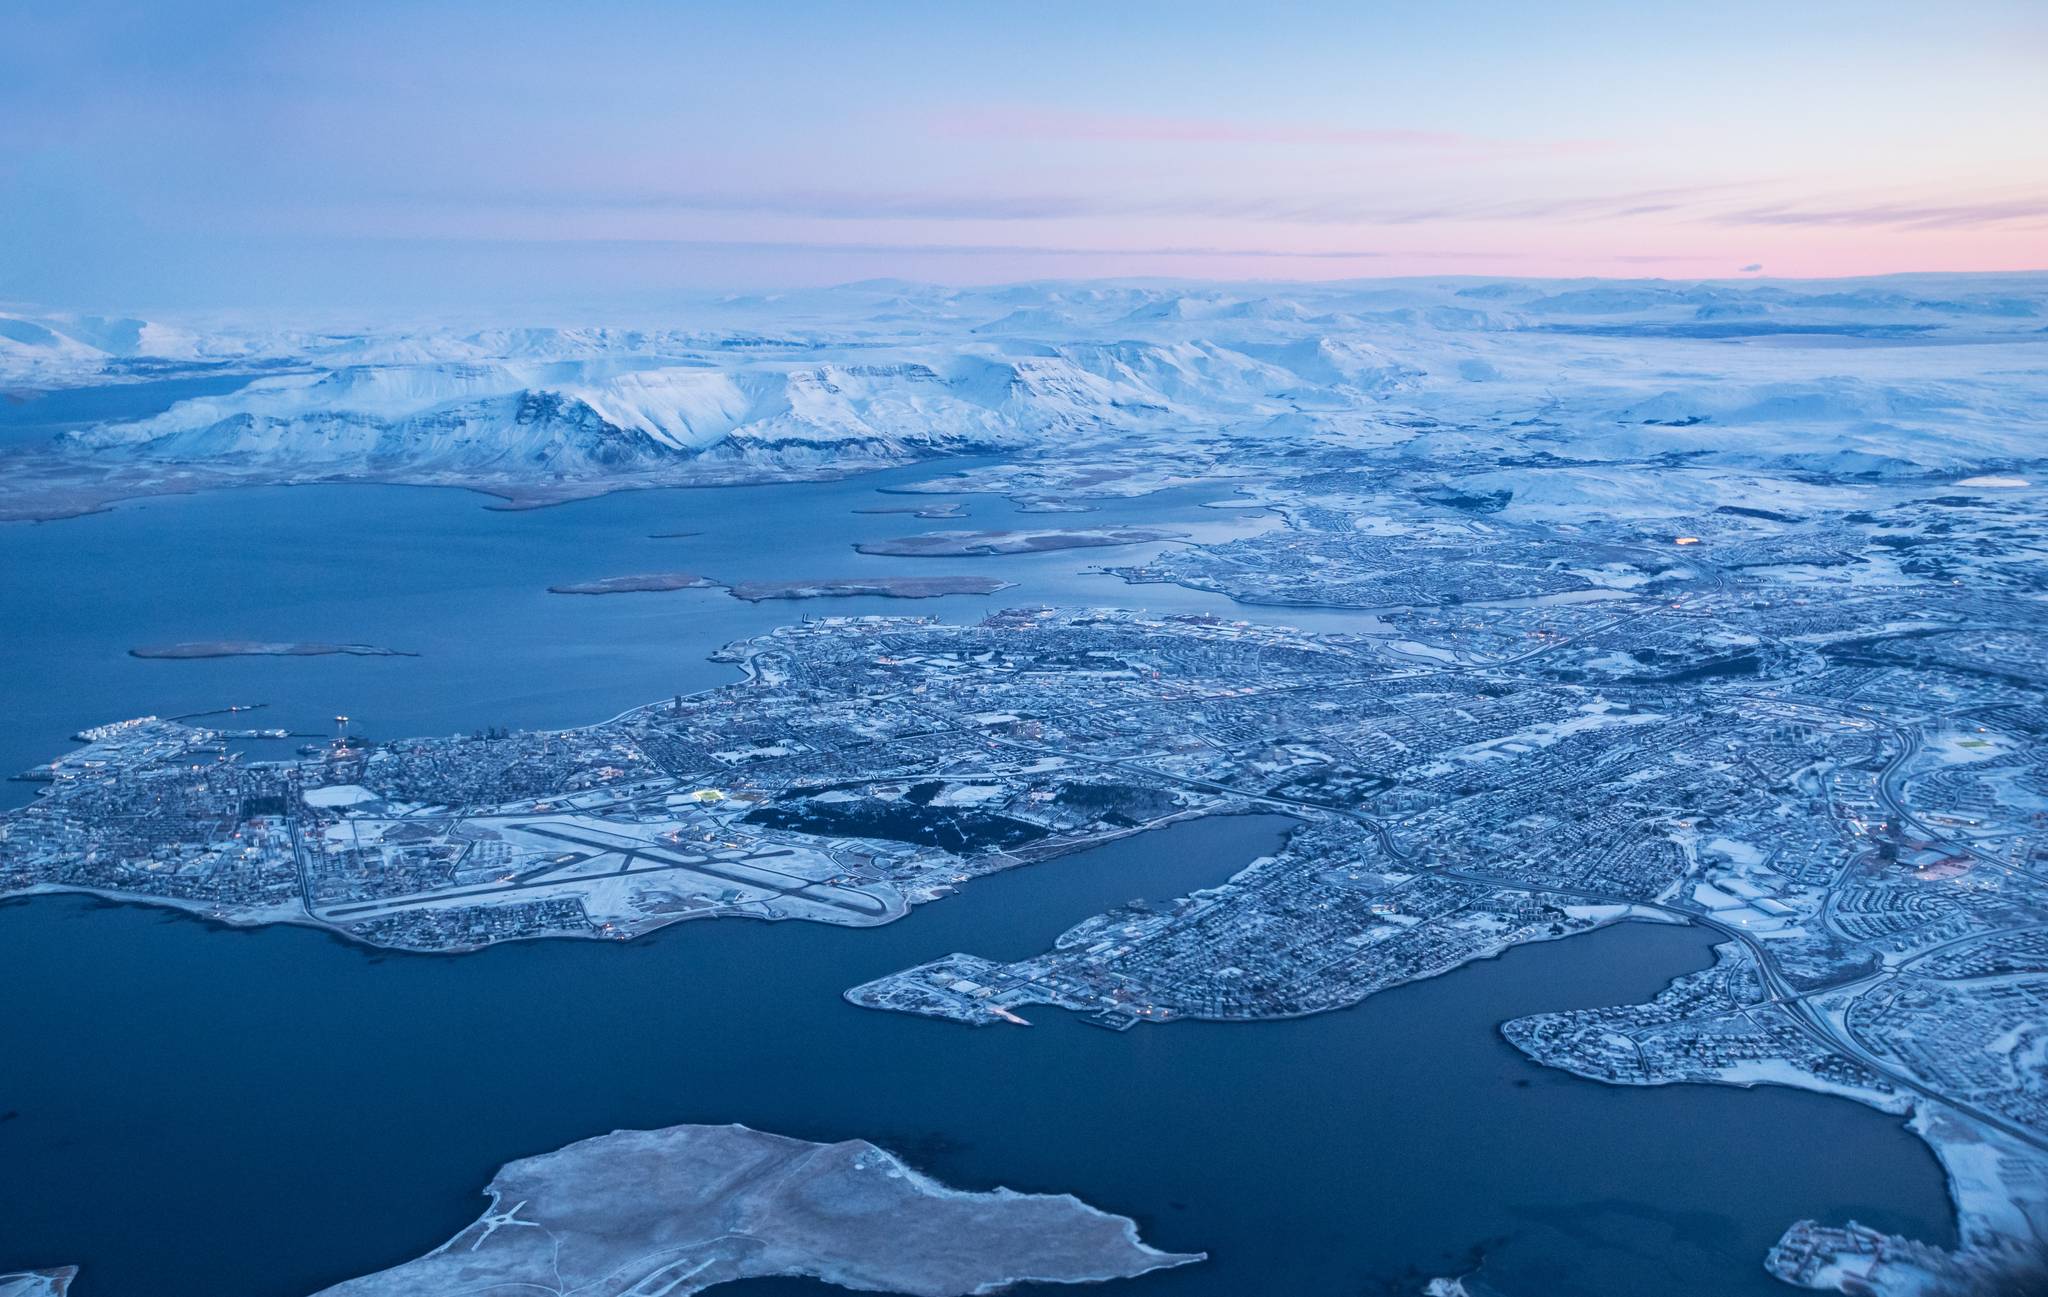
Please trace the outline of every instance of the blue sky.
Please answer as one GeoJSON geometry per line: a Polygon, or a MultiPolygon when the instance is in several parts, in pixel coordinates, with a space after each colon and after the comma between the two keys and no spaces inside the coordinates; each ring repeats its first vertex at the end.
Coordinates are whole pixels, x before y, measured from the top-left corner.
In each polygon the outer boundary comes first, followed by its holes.
{"type": "Polygon", "coordinates": [[[87,307],[508,304],[646,299],[670,291],[823,283],[884,274],[973,283],[1077,274],[1324,278],[1387,274],[1732,275],[1751,265],[1794,276],[2048,266],[2048,7],[2014,3],[1802,5],[759,5],[27,5],[0,1],[0,298],[87,307]]]}

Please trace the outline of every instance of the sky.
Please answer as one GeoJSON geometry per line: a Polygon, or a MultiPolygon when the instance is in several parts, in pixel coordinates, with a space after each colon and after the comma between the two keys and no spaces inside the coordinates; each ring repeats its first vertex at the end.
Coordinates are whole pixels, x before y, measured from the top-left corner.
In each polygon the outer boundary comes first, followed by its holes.
{"type": "Polygon", "coordinates": [[[1451,274],[1700,278],[2048,268],[2048,3],[1965,0],[1941,3],[1585,4],[1056,3],[450,4],[0,3],[0,300],[89,309],[588,303],[898,277],[957,284],[1101,276],[1302,279],[1451,274]]]}

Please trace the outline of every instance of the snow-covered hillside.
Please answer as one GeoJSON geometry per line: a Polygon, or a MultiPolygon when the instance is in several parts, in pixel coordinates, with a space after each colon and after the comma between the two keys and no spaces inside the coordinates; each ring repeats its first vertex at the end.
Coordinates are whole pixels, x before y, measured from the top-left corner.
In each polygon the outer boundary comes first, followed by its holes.
{"type": "Polygon", "coordinates": [[[92,449],[187,462],[271,462],[298,467],[379,470],[602,473],[709,455],[782,463],[898,460],[935,453],[995,449],[1017,443],[1017,431],[1001,414],[922,365],[715,368],[701,365],[640,366],[629,358],[528,363],[436,362],[396,366],[355,365],[331,371],[258,379],[231,395],[182,402],[160,416],[77,433],[75,443],[92,449]]]}
{"type": "Polygon", "coordinates": [[[674,319],[621,326],[344,329],[219,329],[116,319],[0,314],[0,381],[18,390],[126,382],[183,374],[247,374],[238,390],[180,401],[150,416],[71,430],[54,453],[97,465],[172,465],[256,475],[580,484],[589,490],[704,471],[776,473],[848,470],[955,453],[1067,454],[1112,445],[1211,460],[1231,446],[1272,454],[1294,443],[1441,458],[1532,456],[1587,462],[1701,462],[1779,472],[1876,475],[2012,466],[2048,455],[2048,276],[2000,275],[1819,282],[1375,281],[1312,285],[1044,284],[958,290],[892,282],[678,305],[674,319]]]}

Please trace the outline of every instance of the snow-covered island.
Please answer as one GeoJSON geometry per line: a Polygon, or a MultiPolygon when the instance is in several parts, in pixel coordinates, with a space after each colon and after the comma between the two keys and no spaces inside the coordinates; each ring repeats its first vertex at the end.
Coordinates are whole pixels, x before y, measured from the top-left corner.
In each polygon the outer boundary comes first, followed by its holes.
{"type": "Polygon", "coordinates": [[[580,582],[556,584],[548,587],[550,593],[563,594],[598,595],[626,593],[662,592],[713,587],[716,583],[698,575],[676,572],[625,575],[580,582]]]}
{"type": "MultiPolygon", "coordinates": [[[[655,1293],[684,1297],[733,1280],[770,1276],[808,1276],[849,1289],[924,1297],[967,1297],[1023,1284],[1094,1284],[1199,1262],[1204,1254],[1163,1252],[1142,1242],[1134,1222],[1066,1195],[957,1191],[922,1175],[889,1151],[861,1139],[821,1145],[732,1125],[686,1125],[651,1131],[619,1131],[505,1165],[487,1188],[491,1209],[447,1242],[416,1260],[324,1289],[317,1297],[471,1297],[538,1290],[616,1297],[655,1293]]],[[[0,1275],[0,1297],[65,1297],[79,1270],[66,1267],[0,1275]]]]}
{"type": "Polygon", "coordinates": [[[1186,533],[1160,528],[1126,527],[1027,530],[943,531],[857,544],[856,549],[863,554],[906,557],[955,557],[1039,553],[1068,549],[1114,547],[1152,543],[1183,538],[1186,533]]]}
{"type": "Polygon", "coordinates": [[[355,643],[287,642],[232,640],[188,641],[161,645],[139,646],[129,650],[131,656],[144,659],[200,659],[241,656],[307,657],[340,655],[353,656],[418,656],[412,652],[374,645],[355,643]]]}
{"type": "Polygon", "coordinates": [[[750,602],[865,596],[910,599],[921,599],[960,595],[988,595],[1013,587],[1015,583],[1000,578],[962,575],[939,576],[856,577],[779,581],[745,581],[734,584],[729,590],[733,597],[750,602]]]}
{"type": "Polygon", "coordinates": [[[1070,1196],[959,1191],[937,1183],[866,1140],[817,1144],[734,1126],[685,1125],[656,1131],[615,1132],[504,1166],[489,1186],[490,1210],[448,1242],[417,1260],[327,1289],[320,1297],[445,1297],[541,1290],[611,1297],[653,1293],[682,1297],[736,1279],[777,1275],[812,1276],[849,1289],[924,1297],[965,1297],[1021,1283],[1095,1283],[1197,1262],[1202,1255],[1162,1252],[1143,1244],[1131,1219],[1104,1213],[1070,1196]]]}
{"type": "Polygon", "coordinates": [[[77,1275],[76,1267],[61,1267],[32,1271],[0,1274],[0,1297],[65,1297],[77,1275]]]}

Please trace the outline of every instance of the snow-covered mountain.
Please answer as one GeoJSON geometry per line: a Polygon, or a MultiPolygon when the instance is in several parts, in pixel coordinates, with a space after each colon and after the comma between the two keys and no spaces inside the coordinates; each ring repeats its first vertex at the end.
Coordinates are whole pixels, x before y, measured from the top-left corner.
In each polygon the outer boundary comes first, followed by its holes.
{"type": "Polygon", "coordinates": [[[20,390],[133,381],[190,373],[247,375],[239,388],[68,433],[61,452],[90,462],[195,466],[276,475],[615,483],[641,476],[673,481],[693,467],[769,474],[853,469],[954,453],[1054,454],[1120,439],[1172,453],[1229,439],[1270,449],[1297,441],[1385,452],[1421,438],[1431,454],[1538,454],[1590,462],[1686,459],[1785,471],[1880,473],[2013,463],[2048,456],[2048,275],[1997,275],[1824,282],[1392,281],[1283,285],[1045,284],[958,290],[885,281],[765,297],[709,299],[678,306],[675,320],[573,327],[224,329],[96,317],[0,314],[0,381],[20,390]]]}
{"type": "Polygon", "coordinates": [[[68,386],[217,364],[249,363],[292,354],[297,348],[295,338],[272,338],[268,347],[263,340],[235,330],[214,330],[135,318],[82,315],[23,314],[0,310],[0,384],[9,387],[68,386]]]}
{"type": "Polygon", "coordinates": [[[355,364],[336,369],[256,379],[230,395],[182,401],[155,417],[83,430],[70,441],[92,451],[183,462],[263,462],[383,470],[597,473],[705,457],[774,466],[888,463],[941,454],[1017,449],[1068,433],[1163,426],[1206,427],[1282,411],[1300,376],[1210,344],[1090,344],[1019,356],[969,349],[905,359],[794,362],[741,355],[723,363],[664,363],[630,355],[554,361],[441,361],[407,364],[355,364]]]}
{"type": "Polygon", "coordinates": [[[786,463],[842,459],[883,462],[936,453],[1001,448],[1018,439],[998,413],[923,365],[819,366],[788,370],[671,365],[642,367],[630,359],[525,363],[500,361],[351,366],[323,372],[258,379],[231,395],[181,402],[157,417],[80,432],[75,443],[91,449],[179,461],[276,462],[374,472],[384,470],[599,473],[713,454],[786,463]]]}

